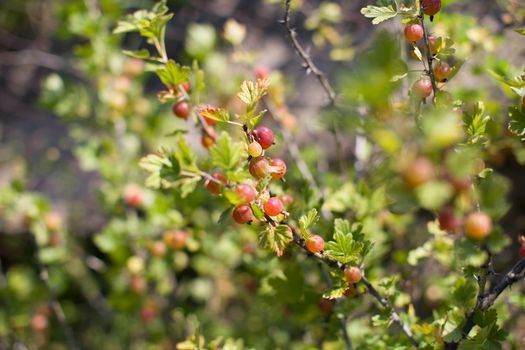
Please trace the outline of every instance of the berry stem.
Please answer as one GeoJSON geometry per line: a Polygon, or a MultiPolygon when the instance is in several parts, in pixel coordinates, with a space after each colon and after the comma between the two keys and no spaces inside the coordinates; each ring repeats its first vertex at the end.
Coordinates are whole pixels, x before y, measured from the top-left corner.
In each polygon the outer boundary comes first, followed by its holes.
{"type": "Polygon", "coordinates": [[[439,90],[437,86],[436,80],[433,71],[433,57],[431,51],[429,37],[425,23],[424,10],[422,6],[420,6],[420,13],[419,17],[420,19],[420,23],[423,29],[423,37],[425,45],[425,54],[427,61],[428,66],[426,72],[430,78],[432,85],[434,94],[434,98],[439,90]]]}

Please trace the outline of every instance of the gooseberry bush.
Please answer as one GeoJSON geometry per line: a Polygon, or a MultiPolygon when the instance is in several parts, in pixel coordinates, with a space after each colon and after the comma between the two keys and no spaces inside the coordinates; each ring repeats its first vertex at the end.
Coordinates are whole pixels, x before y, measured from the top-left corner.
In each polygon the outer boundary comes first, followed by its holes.
{"type": "MultiPolygon", "coordinates": [[[[379,28],[367,48],[355,54],[339,31],[340,7],[334,2],[323,2],[306,21],[317,46],[329,46],[332,61],[353,61],[352,67],[343,66],[337,81],[321,70],[292,23],[301,4],[286,0],[280,9],[283,34],[293,50],[322,99],[315,122],[294,116],[293,85],[279,70],[258,66],[243,46],[249,27],[228,19],[222,36],[231,54],[230,69],[219,63],[214,48],[215,33],[207,25],[195,24],[189,31],[184,55],[171,56],[165,30],[174,16],[164,0],[147,9],[116,13],[99,22],[96,13],[88,12],[88,23],[76,25],[77,34],[88,38],[94,25],[102,39],[90,39],[78,57],[100,91],[94,100],[85,86],[51,74],[44,83],[42,103],[72,124],[76,154],[83,168],[101,173],[101,199],[109,218],[85,248],[69,233],[62,219],[40,195],[24,192],[16,181],[2,192],[0,208],[14,217],[22,213],[21,225],[31,233],[36,269],[9,269],[0,286],[16,315],[5,313],[15,343],[28,338],[35,347],[64,342],[71,348],[278,349],[518,349],[525,346],[522,326],[525,303],[520,282],[525,276],[525,238],[503,229],[501,222],[509,210],[510,179],[498,170],[498,157],[510,156],[520,165],[524,163],[525,83],[523,75],[512,78],[513,70],[493,57],[482,41],[494,40],[478,25],[466,19],[459,30],[453,24],[455,13],[439,0],[383,1],[361,8],[361,14],[379,28]],[[476,67],[501,95],[498,100],[479,87],[463,86],[472,57],[480,57],[476,67]],[[151,76],[161,86],[153,97],[144,86],[151,76]],[[26,282],[38,273],[46,288],[26,282]],[[104,39],[106,52],[94,51],[104,39]],[[77,99],[77,104],[63,104],[66,97],[77,99]],[[83,307],[74,308],[77,300],[88,300],[83,307]],[[29,284],[32,290],[18,295],[29,284]],[[77,121],[74,114],[86,113],[77,121]]],[[[516,41],[525,31],[516,29],[516,41]]]]}

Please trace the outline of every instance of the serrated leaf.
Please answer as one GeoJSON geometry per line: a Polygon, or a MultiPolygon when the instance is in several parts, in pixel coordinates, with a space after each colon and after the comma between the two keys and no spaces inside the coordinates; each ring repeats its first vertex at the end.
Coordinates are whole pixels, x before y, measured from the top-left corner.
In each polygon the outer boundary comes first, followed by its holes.
{"type": "Polygon", "coordinates": [[[180,164],[181,168],[189,169],[194,170],[192,169],[197,169],[196,164],[196,158],[191,149],[184,138],[183,134],[179,134],[177,142],[177,149],[175,152],[175,156],[180,164]]]}
{"type": "Polygon", "coordinates": [[[169,186],[170,181],[176,179],[180,172],[180,165],[177,159],[174,157],[172,152],[166,149],[161,149],[155,154],[151,154],[142,158],[139,162],[139,166],[145,170],[150,174],[146,180],[146,186],[157,189],[165,185],[169,186]]]}
{"type": "Polygon", "coordinates": [[[264,213],[258,205],[252,202],[251,204],[250,202],[250,206],[255,217],[260,220],[264,219],[264,213]]]}
{"type": "Polygon", "coordinates": [[[228,133],[223,132],[217,140],[215,145],[210,148],[210,153],[213,165],[225,169],[231,169],[235,168],[238,164],[242,156],[243,150],[242,143],[238,142],[234,143],[228,133]]]}
{"type": "Polygon", "coordinates": [[[267,92],[269,83],[267,79],[259,79],[255,81],[245,80],[241,85],[241,91],[237,95],[240,100],[247,104],[247,114],[251,114],[257,104],[267,92]]]}
{"type": "Polygon", "coordinates": [[[327,256],[344,264],[353,264],[351,265],[359,266],[372,247],[372,243],[364,238],[364,234],[362,231],[362,225],[358,224],[355,224],[351,226],[347,220],[340,219],[336,219],[334,223],[334,230],[333,241],[330,241],[325,244],[325,252],[327,256]]]}
{"type": "Polygon", "coordinates": [[[158,69],[157,69],[156,73],[164,84],[167,86],[175,86],[183,83],[188,81],[191,72],[190,68],[185,66],[181,66],[173,60],[169,60],[165,65],[158,69]]]}
{"type": "Polygon", "coordinates": [[[300,217],[299,221],[299,225],[300,231],[304,239],[308,239],[309,235],[307,229],[312,226],[319,220],[319,216],[317,211],[314,207],[306,214],[300,217]]]}
{"type": "Polygon", "coordinates": [[[348,286],[336,286],[331,288],[323,294],[323,298],[332,300],[341,298],[345,296],[345,293],[348,288],[348,286]]]}
{"type": "Polygon", "coordinates": [[[128,56],[141,59],[146,59],[150,57],[150,53],[147,49],[143,49],[139,51],[137,51],[123,50],[123,53],[128,56]]]}
{"type": "Polygon", "coordinates": [[[289,227],[285,225],[280,225],[276,227],[269,225],[260,234],[259,239],[260,245],[270,250],[275,252],[278,256],[282,256],[287,245],[293,240],[292,233],[289,227]]]}
{"type": "Polygon", "coordinates": [[[397,9],[393,5],[387,6],[374,6],[370,5],[361,9],[361,14],[368,18],[373,18],[372,24],[376,25],[380,23],[396,16],[397,14],[397,9]]]}
{"type": "Polygon", "coordinates": [[[522,108],[518,107],[509,107],[508,113],[510,118],[510,122],[508,127],[511,132],[516,135],[524,139],[525,133],[525,114],[522,108]]]}
{"type": "Polygon", "coordinates": [[[207,105],[207,106],[198,107],[197,110],[202,116],[216,121],[223,122],[228,121],[230,120],[230,116],[228,111],[222,108],[207,105]]]}

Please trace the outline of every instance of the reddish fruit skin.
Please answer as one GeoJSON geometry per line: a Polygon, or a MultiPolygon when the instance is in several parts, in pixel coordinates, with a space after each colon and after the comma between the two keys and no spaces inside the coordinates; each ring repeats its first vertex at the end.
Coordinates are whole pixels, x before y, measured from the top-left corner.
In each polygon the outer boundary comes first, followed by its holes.
{"type": "Polygon", "coordinates": [[[347,281],[351,284],[358,283],[361,279],[362,278],[362,274],[359,268],[353,266],[344,270],[344,275],[347,281]]]}
{"type": "Polygon", "coordinates": [[[438,216],[439,225],[441,229],[450,233],[457,233],[460,228],[462,224],[461,219],[457,216],[455,214],[453,210],[449,208],[446,208],[440,212],[438,216]]]}
{"type": "Polygon", "coordinates": [[[286,168],[286,163],[281,159],[276,158],[271,160],[270,165],[272,166],[271,175],[273,179],[281,179],[286,174],[287,166],[286,168]]]}
{"type": "Polygon", "coordinates": [[[263,149],[266,149],[273,145],[274,141],[274,135],[273,130],[265,126],[260,126],[253,130],[252,134],[255,140],[256,141],[260,144],[263,149]]]}
{"type": "Polygon", "coordinates": [[[251,175],[257,178],[263,178],[269,173],[270,169],[270,165],[268,161],[268,160],[263,157],[256,157],[251,160],[249,166],[249,171],[251,175]]]}
{"type": "Polygon", "coordinates": [[[256,190],[251,186],[246,184],[242,184],[237,187],[237,194],[242,203],[246,204],[254,200],[257,194],[256,190]]]}
{"type": "Polygon", "coordinates": [[[521,258],[525,257],[525,245],[522,245],[519,250],[518,252],[518,256],[521,258]]]}
{"type": "Polygon", "coordinates": [[[258,142],[254,141],[255,142],[250,143],[248,147],[248,152],[250,156],[254,157],[258,157],[262,155],[262,151],[263,151],[262,147],[258,142]]]}
{"type": "MultiPolygon", "coordinates": [[[[431,36],[428,38],[430,49],[430,51],[432,55],[436,55],[437,53],[437,38],[433,36],[431,36]]],[[[426,45],[425,46],[426,48],[426,45]]]]}
{"type": "Polygon", "coordinates": [[[454,190],[458,193],[468,190],[472,184],[472,180],[468,177],[460,178],[449,177],[449,183],[453,186],[454,190]]]}
{"type": "Polygon", "coordinates": [[[31,321],[31,325],[32,329],[36,332],[41,332],[45,331],[48,327],[49,324],[48,319],[45,315],[38,313],[32,317],[31,321]]]}
{"type": "Polygon", "coordinates": [[[204,148],[208,149],[214,145],[215,143],[215,139],[209,135],[208,134],[204,134],[201,138],[201,144],[204,148]]]}
{"type": "Polygon", "coordinates": [[[421,78],[414,83],[411,90],[413,94],[417,97],[424,98],[430,96],[433,90],[432,84],[430,79],[426,78],[421,78]]]}
{"type": "Polygon", "coordinates": [[[429,16],[432,16],[439,12],[441,8],[441,0],[421,0],[421,5],[423,8],[425,14],[429,16]]]}
{"type": "Polygon", "coordinates": [[[334,303],[332,300],[324,298],[321,298],[321,299],[318,304],[318,306],[321,312],[325,314],[329,314],[333,312],[334,310],[334,303]]]}
{"type": "Polygon", "coordinates": [[[191,111],[191,109],[189,103],[185,101],[180,101],[173,106],[172,110],[175,115],[179,118],[186,119],[189,115],[191,111]]]}
{"type": "Polygon", "coordinates": [[[405,39],[410,42],[416,42],[420,40],[424,37],[424,31],[422,26],[418,24],[409,24],[405,27],[404,31],[405,39]]]}
{"type": "Polygon", "coordinates": [[[422,158],[418,158],[403,171],[403,178],[408,187],[415,188],[431,180],[434,176],[434,166],[428,159],[420,157],[422,158]]]}
{"type": "Polygon", "coordinates": [[[268,78],[270,74],[270,70],[267,67],[263,66],[258,66],[260,67],[256,67],[254,72],[257,79],[262,79],[260,80],[266,79],[268,78]]]}
{"type": "Polygon", "coordinates": [[[280,214],[283,210],[283,205],[282,201],[278,198],[274,197],[271,197],[264,205],[264,211],[267,215],[272,216],[276,216],[280,214]]]}
{"type": "Polygon", "coordinates": [[[166,246],[164,242],[160,241],[158,241],[151,243],[151,245],[149,247],[151,254],[157,257],[161,257],[165,256],[166,252],[166,246]]]}
{"type": "Polygon", "coordinates": [[[483,240],[488,236],[492,229],[492,221],[490,217],[486,214],[482,212],[476,212],[468,215],[464,222],[464,228],[466,236],[474,240],[483,240]]]}
{"type": "Polygon", "coordinates": [[[190,93],[192,89],[192,86],[190,82],[188,81],[184,83],[183,82],[182,86],[184,90],[188,93],[190,93]]]}
{"type": "Polygon", "coordinates": [[[321,236],[317,235],[313,235],[309,237],[309,238],[306,242],[306,247],[309,252],[313,253],[317,253],[323,251],[324,247],[324,240],[321,236]]]}
{"type": "Polygon", "coordinates": [[[288,206],[292,204],[294,200],[292,196],[288,194],[286,194],[281,197],[281,199],[282,201],[285,206],[288,206]]]}
{"type": "Polygon", "coordinates": [[[433,67],[433,71],[435,79],[440,82],[443,82],[447,80],[451,72],[451,67],[445,62],[439,62],[433,67]]]}
{"type": "Polygon", "coordinates": [[[234,209],[232,214],[234,221],[240,224],[245,224],[253,220],[253,214],[252,210],[249,205],[243,204],[238,206],[234,209]]]}
{"type": "Polygon", "coordinates": [[[207,180],[206,183],[206,187],[209,192],[215,195],[217,195],[221,193],[222,189],[222,184],[226,184],[227,180],[225,176],[218,172],[213,175],[213,178],[219,181],[220,183],[214,182],[216,181],[207,180]]]}
{"type": "Polygon", "coordinates": [[[144,306],[141,310],[141,317],[143,321],[147,322],[151,321],[156,317],[157,311],[153,306],[144,306]]]}
{"type": "Polygon", "coordinates": [[[188,234],[185,232],[180,230],[177,230],[173,231],[166,231],[163,237],[163,240],[166,245],[172,249],[177,250],[183,249],[186,245],[187,238],[188,234]]]}

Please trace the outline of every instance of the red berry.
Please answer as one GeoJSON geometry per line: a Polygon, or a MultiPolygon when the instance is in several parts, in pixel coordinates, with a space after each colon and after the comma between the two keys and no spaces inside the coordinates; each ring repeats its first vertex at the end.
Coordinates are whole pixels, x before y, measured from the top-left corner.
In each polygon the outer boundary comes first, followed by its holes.
{"type": "Polygon", "coordinates": [[[466,236],[474,240],[483,240],[488,236],[492,229],[492,221],[490,217],[486,214],[482,212],[474,212],[467,216],[464,222],[464,228],[466,236]]]}
{"type": "Polygon", "coordinates": [[[152,255],[158,257],[163,257],[166,253],[166,246],[164,242],[160,241],[154,241],[156,242],[151,242],[148,247],[152,255]]]}
{"type": "Polygon", "coordinates": [[[521,245],[520,250],[519,248],[518,256],[521,258],[525,257],[525,245],[521,245]]]}
{"type": "Polygon", "coordinates": [[[433,90],[432,84],[430,79],[425,77],[418,80],[412,85],[412,89],[411,90],[413,94],[417,97],[424,98],[430,96],[433,90]]]}
{"type": "Polygon", "coordinates": [[[451,208],[446,208],[440,212],[438,217],[439,225],[441,229],[450,233],[457,233],[460,228],[462,223],[461,220],[454,212],[451,208]]]}
{"type": "Polygon", "coordinates": [[[141,310],[141,317],[143,321],[147,322],[151,321],[156,317],[157,311],[155,307],[148,305],[146,306],[144,306],[141,310]]]}
{"type": "Polygon", "coordinates": [[[188,93],[190,93],[192,88],[191,82],[187,81],[186,82],[182,84],[183,89],[188,93]]]}
{"type": "Polygon", "coordinates": [[[292,204],[294,200],[292,196],[288,194],[286,194],[281,197],[281,199],[282,201],[285,206],[288,206],[292,204]]]}
{"type": "MultiPolygon", "coordinates": [[[[428,38],[430,49],[431,56],[432,55],[436,55],[437,53],[437,38],[433,36],[432,36],[428,37],[428,38]]],[[[426,44],[424,46],[426,49],[426,44]]]]}
{"type": "Polygon", "coordinates": [[[256,157],[251,160],[249,166],[249,170],[251,175],[257,178],[264,178],[270,171],[270,165],[267,159],[263,157],[256,157]]]}
{"type": "Polygon", "coordinates": [[[271,171],[271,175],[273,179],[281,179],[285,174],[287,169],[286,164],[282,159],[277,159],[277,158],[271,160],[270,164],[272,167],[271,171]]]}
{"type": "Polygon", "coordinates": [[[276,216],[280,214],[283,210],[283,205],[282,201],[278,198],[274,197],[271,197],[264,205],[264,210],[267,215],[272,216],[276,216]]]}
{"type": "Polygon", "coordinates": [[[124,202],[130,207],[134,208],[138,208],[142,206],[143,202],[143,192],[141,188],[135,185],[127,185],[125,189],[124,190],[124,202]]]}
{"type": "Polygon", "coordinates": [[[407,166],[403,171],[402,175],[404,180],[408,187],[415,188],[431,180],[434,176],[434,167],[432,163],[426,158],[420,157],[407,166]]]}
{"type": "Polygon", "coordinates": [[[261,156],[263,150],[261,145],[258,142],[254,141],[255,142],[250,143],[248,147],[248,151],[249,155],[253,157],[257,157],[261,156]]]}
{"type": "Polygon", "coordinates": [[[449,177],[448,182],[453,186],[454,190],[458,193],[468,190],[472,184],[472,180],[468,177],[456,178],[458,177],[449,177]]]}
{"type": "Polygon", "coordinates": [[[421,5],[423,8],[425,14],[429,16],[432,16],[439,12],[441,8],[441,0],[421,0],[421,5]]]}
{"type": "Polygon", "coordinates": [[[36,332],[42,332],[46,330],[48,328],[49,324],[47,316],[40,313],[36,313],[32,318],[31,321],[31,325],[32,329],[36,332]]]}
{"type": "Polygon", "coordinates": [[[435,79],[440,82],[443,82],[447,80],[451,72],[451,67],[445,62],[440,61],[440,62],[436,64],[433,68],[433,71],[435,79]]]}
{"type": "Polygon", "coordinates": [[[249,205],[243,204],[238,206],[234,209],[232,214],[234,221],[240,224],[244,224],[248,223],[253,220],[253,214],[252,210],[249,205]]]}
{"type": "Polygon", "coordinates": [[[422,26],[421,25],[412,23],[407,25],[404,30],[404,34],[407,41],[412,42],[416,42],[420,40],[424,37],[424,31],[422,26]]]}
{"type": "Polygon", "coordinates": [[[243,202],[241,203],[248,203],[255,199],[255,198],[257,194],[256,190],[251,186],[246,184],[242,184],[237,187],[237,194],[238,198],[243,202]]]}
{"type": "Polygon", "coordinates": [[[203,134],[201,137],[201,144],[204,148],[208,149],[214,145],[215,143],[215,139],[211,136],[207,134],[203,134]]]}
{"type": "Polygon", "coordinates": [[[222,190],[223,184],[226,184],[227,180],[225,176],[218,172],[213,175],[213,178],[220,182],[217,182],[209,180],[206,181],[206,187],[209,192],[216,195],[220,194],[222,190]]]}
{"type": "Polygon", "coordinates": [[[174,105],[172,109],[174,114],[179,118],[186,119],[189,115],[191,111],[191,109],[189,103],[185,101],[180,101],[174,105]]]}
{"type": "Polygon", "coordinates": [[[357,283],[361,280],[362,276],[361,270],[359,268],[352,266],[353,267],[346,268],[344,271],[344,275],[349,284],[357,283]]]}
{"type": "Polygon", "coordinates": [[[306,247],[309,252],[316,253],[323,251],[324,247],[324,240],[321,236],[317,235],[311,235],[306,242],[306,247]]]}
{"type": "Polygon", "coordinates": [[[270,70],[267,67],[263,66],[259,66],[255,68],[255,75],[257,79],[266,79],[268,78],[270,74],[270,70]]]}
{"type": "Polygon", "coordinates": [[[263,149],[266,149],[273,145],[274,141],[274,135],[273,130],[265,126],[260,126],[253,130],[252,134],[255,140],[256,141],[260,144],[263,149]]]}
{"type": "Polygon", "coordinates": [[[166,245],[172,249],[177,250],[183,249],[186,245],[187,237],[188,239],[188,234],[184,231],[178,230],[174,230],[176,231],[168,231],[164,233],[163,240],[166,245]]]}

